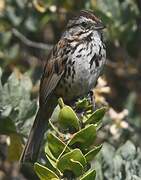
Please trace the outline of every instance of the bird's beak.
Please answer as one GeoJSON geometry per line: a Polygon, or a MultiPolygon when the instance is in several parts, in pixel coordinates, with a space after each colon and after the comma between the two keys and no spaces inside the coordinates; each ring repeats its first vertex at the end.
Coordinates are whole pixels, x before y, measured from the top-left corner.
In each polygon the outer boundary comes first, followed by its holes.
{"type": "Polygon", "coordinates": [[[94,26],[94,29],[97,30],[101,30],[107,27],[101,22],[97,22],[94,26]]]}

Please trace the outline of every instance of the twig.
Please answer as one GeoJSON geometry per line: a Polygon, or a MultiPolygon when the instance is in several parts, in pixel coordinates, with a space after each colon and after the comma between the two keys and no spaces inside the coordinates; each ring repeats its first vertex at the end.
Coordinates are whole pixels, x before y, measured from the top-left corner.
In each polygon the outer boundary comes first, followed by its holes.
{"type": "Polygon", "coordinates": [[[18,29],[13,28],[12,31],[13,35],[17,37],[19,39],[26,45],[30,47],[37,48],[37,49],[50,50],[53,46],[53,45],[41,43],[42,42],[37,43],[39,42],[34,42],[30,40],[17,30],[18,29]]]}

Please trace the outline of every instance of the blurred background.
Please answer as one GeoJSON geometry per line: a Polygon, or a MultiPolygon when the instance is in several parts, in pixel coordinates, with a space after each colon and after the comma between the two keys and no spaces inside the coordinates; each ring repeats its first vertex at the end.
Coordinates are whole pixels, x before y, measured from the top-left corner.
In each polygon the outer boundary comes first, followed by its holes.
{"type": "Polygon", "coordinates": [[[107,163],[110,158],[105,155],[109,147],[113,154],[118,151],[116,150],[127,142],[126,146],[138,151],[134,155],[135,164],[130,163],[128,164],[134,171],[135,179],[141,177],[141,172],[134,167],[141,165],[141,159],[138,154],[141,153],[141,143],[140,139],[141,133],[141,1],[139,0],[66,0],[0,0],[0,179],[33,179],[28,177],[24,177],[26,173],[20,172],[17,162],[30,129],[36,112],[37,106],[39,83],[41,72],[48,53],[59,38],[64,29],[70,13],[78,11],[82,9],[91,9],[100,17],[107,27],[104,33],[107,51],[107,63],[104,71],[104,75],[99,79],[95,90],[97,106],[109,105],[109,109],[103,121],[103,125],[99,132],[98,137],[98,142],[107,142],[103,151],[103,159],[99,158],[97,161],[98,173],[98,180],[115,179],[120,180],[123,174],[129,173],[127,167],[125,158],[121,164],[125,166],[125,171],[119,174],[120,170],[115,168],[115,173],[113,173],[112,167],[107,163]]]}

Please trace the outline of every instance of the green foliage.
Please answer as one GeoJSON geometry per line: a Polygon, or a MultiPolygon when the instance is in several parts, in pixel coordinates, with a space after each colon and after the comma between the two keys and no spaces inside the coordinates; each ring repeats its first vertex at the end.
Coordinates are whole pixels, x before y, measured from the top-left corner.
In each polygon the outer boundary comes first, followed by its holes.
{"type": "Polygon", "coordinates": [[[136,1],[128,0],[124,0],[123,2],[108,0],[102,1],[104,0],[101,0],[97,1],[97,5],[96,8],[104,19],[105,19],[105,22],[108,26],[108,39],[111,41],[119,41],[119,43],[126,44],[133,40],[135,36],[135,33],[137,33],[137,28],[136,19],[135,19],[139,14],[139,10],[135,2],[136,1]]]}
{"type": "Polygon", "coordinates": [[[77,131],[79,128],[79,120],[77,116],[73,110],[70,106],[66,106],[62,103],[64,102],[60,102],[62,107],[59,114],[58,120],[61,127],[68,129],[69,127],[72,128],[72,127],[76,129],[77,131]]]}
{"type": "Polygon", "coordinates": [[[101,150],[102,146],[95,146],[96,134],[96,127],[98,126],[102,119],[101,119],[106,111],[106,109],[102,108],[98,110],[93,114],[92,106],[90,106],[90,103],[85,99],[76,103],[76,109],[81,106],[81,110],[83,109],[84,114],[78,117],[74,111],[70,106],[65,105],[61,99],[59,99],[59,104],[60,108],[57,120],[54,125],[50,120],[50,124],[52,128],[51,132],[48,132],[47,143],[45,147],[45,151],[48,162],[46,167],[39,164],[35,163],[34,167],[35,171],[41,180],[46,178],[51,175],[53,180],[53,178],[59,179],[68,178],[75,178],[79,177],[81,180],[85,180],[95,179],[96,174],[95,170],[91,167],[91,163],[99,151],[101,150]],[[88,119],[92,116],[93,117],[91,121],[86,121],[86,116],[88,119]],[[63,123],[63,126],[59,126],[63,123]],[[49,162],[50,163],[51,166],[49,166],[49,162]],[[85,116],[85,118],[82,117],[85,116]],[[86,102],[88,103],[83,103],[86,102]]]}
{"type": "Polygon", "coordinates": [[[92,170],[88,172],[81,178],[79,179],[82,180],[92,180],[93,179],[94,180],[96,176],[96,171],[94,170],[92,170]]]}
{"type": "Polygon", "coordinates": [[[113,146],[107,143],[104,143],[103,147],[99,155],[98,160],[97,162],[92,165],[97,168],[97,180],[109,179],[120,180],[139,180],[141,176],[141,171],[140,167],[141,159],[141,151],[140,149],[135,147],[135,146],[131,141],[127,141],[127,142],[116,150],[113,146]]]}
{"type": "Polygon", "coordinates": [[[2,71],[0,68],[0,132],[1,134],[5,134],[16,133],[25,134],[26,128],[24,126],[27,120],[29,119],[35,114],[36,110],[36,103],[35,101],[31,101],[30,97],[32,85],[31,81],[28,76],[25,75],[20,77],[13,72],[9,77],[6,83],[2,84],[1,80],[2,76],[2,71]]]}
{"type": "Polygon", "coordinates": [[[108,109],[104,107],[102,108],[101,108],[97,110],[86,120],[85,124],[94,124],[100,122],[100,121],[103,117],[105,113],[107,110],[108,109]]]}
{"type": "Polygon", "coordinates": [[[36,172],[40,179],[45,180],[47,179],[52,180],[59,180],[59,178],[55,173],[44,166],[40,165],[39,163],[35,163],[34,168],[36,172]]]}
{"type": "Polygon", "coordinates": [[[28,131],[32,124],[32,118],[36,111],[37,106],[35,101],[31,101],[30,97],[32,85],[31,81],[27,75],[23,76],[19,74],[19,78],[17,74],[13,72],[8,78],[6,82],[2,83],[2,79],[3,75],[1,67],[0,69],[0,134],[5,134],[9,136],[10,138],[10,143],[8,147],[8,159],[11,160],[18,160],[20,156],[22,149],[22,139],[23,135],[26,135],[28,131]]]}

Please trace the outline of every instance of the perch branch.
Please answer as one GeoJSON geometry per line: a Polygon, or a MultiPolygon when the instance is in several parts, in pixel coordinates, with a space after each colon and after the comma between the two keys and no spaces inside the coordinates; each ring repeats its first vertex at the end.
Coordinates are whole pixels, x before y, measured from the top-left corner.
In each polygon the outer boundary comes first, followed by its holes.
{"type": "Polygon", "coordinates": [[[17,30],[18,29],[13,28],[12,31],[13,35],[16,37],[26,45],[30,47],[44,50],[50,50],[53,46],[53,45],[41,43],[42,42],[37,43],[39,42],[34,42],[30,40],[17,30]]]}

